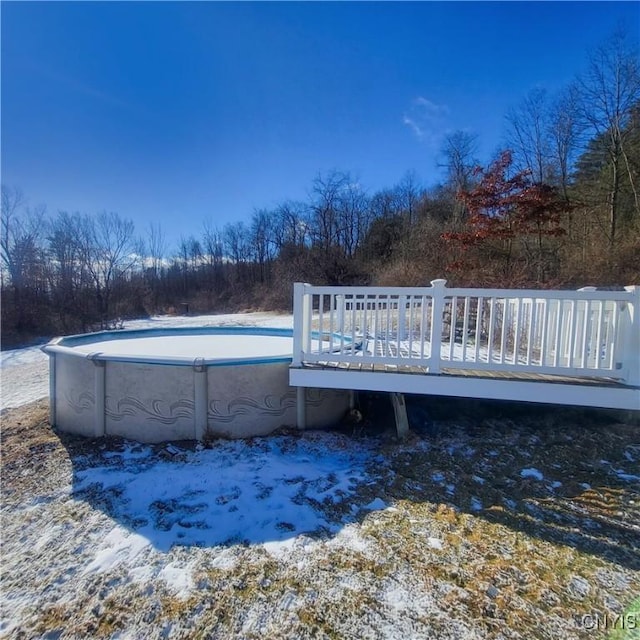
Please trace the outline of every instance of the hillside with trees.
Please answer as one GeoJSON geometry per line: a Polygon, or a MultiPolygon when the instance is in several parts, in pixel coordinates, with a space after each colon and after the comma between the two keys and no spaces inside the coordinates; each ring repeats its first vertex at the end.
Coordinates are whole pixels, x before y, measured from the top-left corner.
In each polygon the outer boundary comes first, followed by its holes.
{"type": "Polygon", "coordinates": [[[18,187],[3,185],[0,239],[3,348],[40,336],[71,333],[111,326],[117,319],[183,311],[187,304],[191,313],[261,309],[290,309],[293,281],[330,284],[428,285],[433,278],[444,277],[453,285],[555,288],[575,288],[587,285],[613,287],[640,283],[640,74],[637,50],[629,48],[622,33],[591,53],[586,70],[557,96],[536,88],[505,115],[506,137],[504,148],[482,168],[476,160],[476,137],[462,130],[448,133],[440,150],[447,176],[438,185],[424,186],[410,169],[397,185],[371,193],[347,170],[334,170],[316,175],[305,201],[284,201],[273,209],[256,210],[245,220],[220,227],[205,221],[199,234],[181,238],[176,248],[171,250],[159,224],[140,230],[116,213],[47,212],[45,206],[33,207],[18,187]]]}

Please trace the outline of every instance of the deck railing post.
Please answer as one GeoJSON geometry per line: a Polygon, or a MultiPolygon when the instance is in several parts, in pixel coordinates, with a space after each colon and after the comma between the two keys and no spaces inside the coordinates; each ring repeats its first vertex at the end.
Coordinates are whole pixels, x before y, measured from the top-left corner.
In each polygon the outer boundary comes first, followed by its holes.
{"type": "Polygon", "coordinates": [[[304,358],[304,346],[308,343],[309,323],[310,316],[309,303],[310,297],[305,291],[306,287],[311,286],[304,283],[294,283],[293,326],[293,343],[292,366],[297,367],[301,366],[304,358]]]}
{"type": "Polygon", "coordinates": [[[440,374],[442,334],[443,328],[443,319],[445,304],[445,292],[446,279],[437,279],[430,282],[433,290],[432,297],[433,295],[431,334],[430,342],[431,346],[430,360],[429,369],[430,373],[440,374]]]}
{"type": "Polygon", "coordinates": [[[616,354],[616,360],[622,356],[624,376],[625,383],[634,386],[640,386],[640,286],[628,286],[624,289],[631,294],[632,299],[627,303],[623,313],[624,320],[621,324],[620,329],[624,334],[620,343],[622,347],[622,354],[616,354]]]}

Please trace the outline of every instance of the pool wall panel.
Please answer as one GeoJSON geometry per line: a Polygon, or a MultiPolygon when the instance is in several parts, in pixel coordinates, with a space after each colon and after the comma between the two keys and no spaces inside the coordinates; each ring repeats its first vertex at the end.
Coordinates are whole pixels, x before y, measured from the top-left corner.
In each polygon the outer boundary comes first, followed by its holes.
{"type": "Polygon", "coordinates": [[[107,362],[105,410],[105,427],[107,435],[119,436],[146,442],[158,442],[170,440],[194,439],[194,373],[191,367],[134,363],[107,362]]]}
{"type": "Polygon", "coordinates": [[[288,386],[288,363],[278,363],[234,366],[217,366],[208,368],[208,427],[211,435],[235,438],[267,434],[282,426],[294,426],[296,421],[296,392],[288,386]]]}
{"type": "Polygon", "coordinates": [[[95,413],[95,365],[90,360],[59,354],[55,357],[56,377],[56,400],[55,419],[56,425],[62,426],[66,432],[92,437],[94,436],[95,413]]]}
{"type": "MultiPolygon", "coordinates": [[[[267,434],[281,427],[296,427],[296,388],[289,386],[289,362],[271,364],[210,367],[208,373],[208,427],[210,435],[236,438],[267,434]]],[[[349,407],[349,394],[345,391],[307,389],[307,428],[325,427],[340,421],[349,407]]]]}

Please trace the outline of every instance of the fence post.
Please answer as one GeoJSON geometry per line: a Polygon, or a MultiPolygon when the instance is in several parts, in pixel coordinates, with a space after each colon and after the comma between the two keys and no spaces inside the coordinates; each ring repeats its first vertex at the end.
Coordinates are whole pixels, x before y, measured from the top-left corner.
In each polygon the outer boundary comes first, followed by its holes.
{"type": "MultiPolygon", "coordinates": [[[[632,300],[626,304],[626,308],[623,313],[624,322],[622,328],[624,331],[624,335],[621,341],[626,384],[634,386],[640,386],[640,286],[628,286],[624,289],[631,294],[632,300]]],[[[616,354],[617,359],[621,354],[616,354]]]]}
{"type": "Polygon", "coordinates": [[[446,279],[436,279],[431,282],[433,292],[432,319],[430,343],[430,356],[429,373],[440,374],[441,352],[443,323],[443,319],[445,303],[445,291],[446,279]]]}

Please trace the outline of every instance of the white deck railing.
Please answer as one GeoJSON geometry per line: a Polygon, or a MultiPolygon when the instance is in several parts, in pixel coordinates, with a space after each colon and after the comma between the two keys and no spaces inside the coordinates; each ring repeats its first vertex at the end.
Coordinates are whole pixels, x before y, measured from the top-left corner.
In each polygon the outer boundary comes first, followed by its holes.
{"type": "Polygon", "coordinates": [[[626,287],[624,291],[598,291],[593,288],[569,291],[446,288],[444,280],[434,280],[431,287],[417,288],[383,287],[320,287],[296,283],[294,289],[294,347],[293,366],[321,362],[424,366],[431,373],[440,373],[442,368],[515,372],[528,372],[615,379],[630,385],[640,385],[640,286],[626,287]]]}

